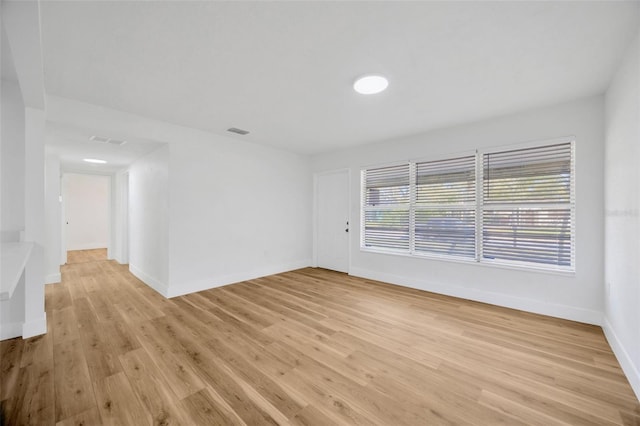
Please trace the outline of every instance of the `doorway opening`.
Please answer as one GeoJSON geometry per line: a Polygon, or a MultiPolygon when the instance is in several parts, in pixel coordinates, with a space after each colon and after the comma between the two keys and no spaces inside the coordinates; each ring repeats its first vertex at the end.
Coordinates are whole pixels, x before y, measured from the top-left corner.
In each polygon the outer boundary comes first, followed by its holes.
{"type": "Polygon", "coordinates": [[[62,181],[63,207],[63,250],[65,263],[74,263],[108,258],[111,245],[111,176],[74,173],[64,173],[62,181]]]}

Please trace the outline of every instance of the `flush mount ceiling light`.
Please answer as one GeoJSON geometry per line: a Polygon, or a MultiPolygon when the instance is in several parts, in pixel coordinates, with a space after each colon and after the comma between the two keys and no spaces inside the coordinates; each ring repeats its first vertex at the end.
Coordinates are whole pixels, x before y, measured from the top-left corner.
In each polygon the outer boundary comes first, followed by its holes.
{"type": "Polygon", "coordinates": [[[100,164],[106,164],[107,162],[108,161],[98,159],[86,158],[82,160],[89,163],[100,164]]]}
{"type": "Polygon", "coordinates": [[[378,75],[366,75],[356,80],[353,86],[355,91],[361,94],[376,94],[381,92],[385,90],[388,86],[388,81],[385,77],[378,75]]]}

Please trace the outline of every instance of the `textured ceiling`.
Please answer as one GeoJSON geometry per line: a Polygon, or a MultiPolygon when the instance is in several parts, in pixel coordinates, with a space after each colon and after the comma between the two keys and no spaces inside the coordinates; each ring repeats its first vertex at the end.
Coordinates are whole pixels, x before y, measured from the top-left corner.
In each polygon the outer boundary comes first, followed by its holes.
{"type": "Polygon", "coordinates": [[[640,2],[212,2],[55,2],[42,2],[41,17],[46,93],[222,134],[231,126],[252,131],[242,139],[304,153],[315,153],[422,132],[426,130],[603,93],[621,57],[640,24],[640,2]],[[391,81],[388,91],[369,97],[356,94],[351,87],[355,78],[366,73],[382,73],[391,81]]]}

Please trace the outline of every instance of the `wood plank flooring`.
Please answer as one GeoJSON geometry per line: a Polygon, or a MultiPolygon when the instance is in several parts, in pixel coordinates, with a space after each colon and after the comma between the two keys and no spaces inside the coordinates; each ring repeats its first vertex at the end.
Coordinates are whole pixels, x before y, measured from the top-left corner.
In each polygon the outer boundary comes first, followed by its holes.
{"type": "Polygon", "coordinates": [[[167,300],[129,274],[127,267],[108,260],[92,260],[92,253],[78,254],[80,261],[64,266],[62,283],[46,286],[46,306],[49,328],[48,334],[26,340],[14,339],[0,342],[0,405],[5,425],[100,425],[244,425],[279,424],[312,425],[347,424],[372,425],[635,425],[640,424],[640,407],[600,328],[365,280],[329,271],[309,268],[250,281],[167,300]]]}
{"type": "Polygon", "coordinates": [[[83,263],[88,262],[94,261],[107,260],[107,248],[97,248],[99,249],[77,250],[71,250],[67,251],[67,264],[83,263]]]}

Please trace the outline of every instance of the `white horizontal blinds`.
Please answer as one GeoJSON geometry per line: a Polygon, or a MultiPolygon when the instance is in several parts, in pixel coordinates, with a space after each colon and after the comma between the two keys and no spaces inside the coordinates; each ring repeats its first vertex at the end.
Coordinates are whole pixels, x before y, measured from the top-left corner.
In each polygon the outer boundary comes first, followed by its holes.
{"type": "Polygon", "coordinates": [[[574,208],[573,171],[573,145],[569,142],[554,145],[484,154],[483,161],[482,258],[491,259],[549,265],[569,269],[573,267],[574,252],[573,247],[574,208]]]}
{"type": "Polygon", "coordinates": [[[364,202],[363,223],[363,246],[370,248],[381,248],[408,251],[410,243],[409,231],[410,179],[409,164],[370,169],[363,171],[363,198],[364,202]]]}
{"type": "Polygon", "coordinates": [[[416,165],[416,193],[414,213],[414,224],[415,228],[414,245],[415,252],[462,257],[475,258],[476,181],[475,156],[466,156],[458,158],[418,163],[416,165]]]}

